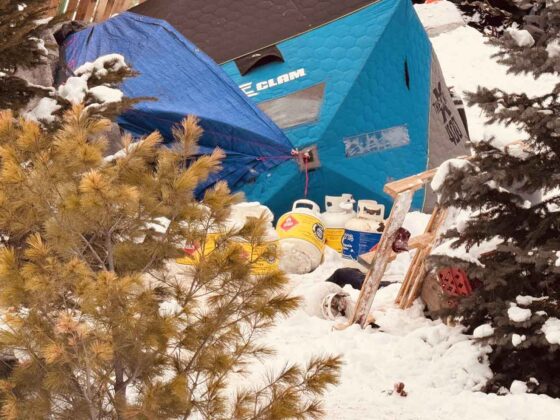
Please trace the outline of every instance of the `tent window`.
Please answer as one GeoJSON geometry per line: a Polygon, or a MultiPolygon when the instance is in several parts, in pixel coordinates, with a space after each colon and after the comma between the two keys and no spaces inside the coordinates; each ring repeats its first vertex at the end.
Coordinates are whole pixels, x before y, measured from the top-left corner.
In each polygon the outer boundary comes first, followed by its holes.
{"type": "Polygon", "coordinates": [[[404,64],[404,70],[405,82],[408,89],[410,90],[410,77],[408,65],[407,59],[405,59],[404,64]]]}
{"type": "Polygon", "coordinates": [[[311,87],[288,95],[283,97],[263,102],[257,105],[264,112],[282,129],[286,129],[308,123],[314,122],[318,120],[322,104],[324,99],[325,82],[311,87]]]}

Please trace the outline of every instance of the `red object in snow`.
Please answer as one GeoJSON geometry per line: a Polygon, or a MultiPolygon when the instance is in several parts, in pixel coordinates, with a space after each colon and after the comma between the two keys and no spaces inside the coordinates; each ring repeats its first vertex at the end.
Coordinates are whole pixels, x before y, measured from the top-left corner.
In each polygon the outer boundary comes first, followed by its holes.
{"type": "Polygon", "coordinates": [[[471,294],[473,289],[466,272],[459,268],[451,267],[442,269],[438,272],[438,276],[442,289],[448,294],[452,296],[467,296],[471,294]]]}
{"type": "MultiPolygon", "coordinates": [[[[396,237],[392,245],[392,250],[396,253],[400,253],[405,251],[409,251],[408,242],[412,234],[407,230],[401,227],[397,232],[396,237]]],[[[368,251],[371,252],[377,249],[379,243],[377,243],[368,251]]]]}
{"type": "Polygon", "coordinates": [[[396,253],[400,253],[409,250],[408,246],[408,242],[412,234],[406,229],[401,227],[397,231],[395,239],[392,245],[392,250],[396,253]]]}

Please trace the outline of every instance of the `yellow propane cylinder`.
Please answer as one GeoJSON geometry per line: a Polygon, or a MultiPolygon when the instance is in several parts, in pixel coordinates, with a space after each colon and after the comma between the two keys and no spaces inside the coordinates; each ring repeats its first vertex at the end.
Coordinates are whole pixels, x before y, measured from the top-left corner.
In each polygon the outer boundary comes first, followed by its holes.
{"type": "Polygon", "coordinates": [[[280,264],[280,268],[289,273],[296,274],[303,274],[313,271],[321,263],[325,245],[324,225],[321,218],[319,206],[314,201],[301,199],[294,202],[292,210],[280,217],[277,224],[276,231],[278,232],[281,255],[280,264]]]}

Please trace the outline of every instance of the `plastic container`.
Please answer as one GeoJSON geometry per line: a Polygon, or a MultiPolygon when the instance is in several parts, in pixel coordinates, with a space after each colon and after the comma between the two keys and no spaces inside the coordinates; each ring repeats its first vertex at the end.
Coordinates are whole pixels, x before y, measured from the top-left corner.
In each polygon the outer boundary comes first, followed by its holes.
{"type": "Polygon", "coordinates": [[[326,211],[322,215],[322,219],[325,226],[325,239],[326,245],[340,253],[342,252],[342,241],[344,234],[345,224],[351,219],[355,217],[355,213],[353,208],[355,201],[350,194],[344,194],[340,196],[325,196],[325,205],[326,211]]]}
{"type": "Polygon", "coordinates": [[[324,225],[322,221],[319,207],[314,201],[301,199],[294,202],[292,210],[279,218],[276,229],[280,239],[279,243],[281,254],[279,267],[288,273],[295,274],[300,274],[309,273],[319,266],[322,260],[325,244],[324,225]]]}
{"type": "Polygon", "coordinates": [[[277,251],[279,236],[274,228],[272,224],[274,217],[269,208],[257,202],[250,202],[246,203],[241,203],[233,206],[231,218],[234,222],[243,226],[249,217],[257,218],[264,216],[268,226],[264,236],[265,244],[257,245],[253,245],[243,238],[234,238],[234,241],[242,247],[247,259],[252,265],[251,273],[255,275],[264,275],[278,269],[278,260],[277,251]],[[276,255],[276,257],[263,257],[263,255],[276,255]]]}
{"type": "Polygon", "coordinates": [[[383,219],[384,213],[384,206],[372,200],[360,200],[358,203],[358,212],[357,216],[348,221],[345,226],[345,230],[343,240],[343,248],[342,257],[348,260],[356,261],[360,255],[364,254],[372,250],[380,241],[384,227],[383,219]]]}
{"type": "MultiPolygon", "coordinates": [[[[253,217],[257,218],[264,214],[268,225],[263,244],[254,246],[246,240],[240,237],[236,237],[232,238],[232,242],[241,246],[247,259],[252,265],[251,274],[258,275],[266,274],[278,269],[278,257],[274,258],[271,257],[267,258],[261,257],[265,254],[276,254],[276,250],[278,246],[278,235],[272,224],[273,218],[273,214],[267,207],[257,203],[240,203],[232,207],[231,216],[222,228],[224,231],[234,228],[240,229],[244,226],[248,218],[253,217]]],[[[197,263],[203,255],[207,255],[215,249],[218,238],[224,233],[219,229],[213,229],[207,235],[204,245],[188,243],[184,246],[185,256],[176,260],[177,263],[185,265],[193,265],[197,263]]]]}
{"type": "Polygon", "coordinates": [[[315,316],[323,319],[334,320],[340,316],[344,316],[349,317],[353,314],[354,304],[349,295],[339,286],[331,282],[323,281],[308,283],[309,280],[298,284],[291,293],[295,296],[300,296],[302,299],[302,309],[310,316],[315,316]]]}

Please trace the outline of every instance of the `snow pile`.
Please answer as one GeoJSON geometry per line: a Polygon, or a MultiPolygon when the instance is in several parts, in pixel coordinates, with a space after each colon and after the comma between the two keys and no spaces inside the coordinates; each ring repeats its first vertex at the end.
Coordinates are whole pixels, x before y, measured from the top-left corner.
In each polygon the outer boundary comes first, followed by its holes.
{"type": "Polygon", "coordinates": [[[516,298],[516,302],[518,305],[527,306],[531,305],[534,302],[538,301],[542,301],[548,299],[548,296],[546,296],[538,298],[532,296],[518,295],[516,298]]]}
{"type": "Polygon", "coordinates": [[[560,40],[556,39],[547,44],[546,50],[549,56],[549,58],[554,58],[560,56],[560,40]]]}
{"type": "Polygon", "coordinates": [[[467,250],[466,245],[463,244],[455,248],[456,240],[449,240],[442,243],[433,249],[430,255],[446,256],[481,266],[482,268],[483,264],[479,260],[481,256],[496,249],[498,245],[502,243],[503,239],[497,237],[491,240],[486,241],[474,246],[467,250]]]}
{"type": "Polygon", "coordinates": [[[541,329],[545,335],[548,342],[552,344],[556,344],[560,345],[560,319],[553,317],[551,317],[544,323],[541,329]]]}
{"type": "Polygon", "coordinates": [[[515,348],[516,347],[524,341],[526,340],[526,336],[517,334],[513,333],[515,334],[512,334],[512,344],[515,348]]]}
{"type": "Polygon", "coordinates": [[[44,97],[46,98],[41,98],[35,107],[24,115],[26,119],[37,122],[42,122],[51,123],[55,121],[55,117],[54,113],[60,109],[61,107],[55,99],[44,97]]]}
{"type": "Polygon", "coordinates": [[[473,337],[479,339],[489,337],[493,335],[494,333],[494,328],[490,325],[492,324],[485,324],[478,326],[473,332],[473,337]]]}
{"type": "Polygon", "coordinates": [[[75,75],[82,76],[87,79],[92,78],[90,77],[101,78],[107,76],[110,71],[115,72],[128,67],[122,55],[118,54],[109,54],[100,57],[92,62],[88,62],[77,68],[74,72],[75,75]]]}
{"type": "MultiPolygon", "coordinates": [[[[118,89],[105,85],[100,85],[89,88],[88,83],[92,77],[99,78],[127,67],[123,56],[118,54],[110,54],[101,57],[90,63],[86,63],[78,68],[74,73],[78,76],[69,77],[65,83],[61,85],[56,89],[49,87],[37,86],[51,91],[52,98],[42,98],[37,103],[30,111],[23,115],[28,119],[36,122],[51,123],[55,121],[55,112],[61,109],[62,105],[58,102],[64,103],[61,99],[68,101],[73,104],[94,101],[85,108],[88,109],[100,108],[107,104],[121,102],[124,96],[123,92],[118,89]]],[[[29,86],[34,86],[30,82],[29,86]]]]}
{"type": "Polygon", "coordinates": [[[123,92],[118,89],[112,88],[106,86],[100,85],[102,86],[97,86],[90,89],[89,88],[89,92],[98,100],[102,103],[111,103],[120,102],[123,98],[123,92]]]}
{"type": "Polygon", "coordinates": [[[452,30],[465,25],[465,23],[460,12],[452,2],[442,0],[442,1],[420,4],[416,4],[414,7],[419,18],[429,36],[435,36],[452,30]]]}
{"type": "MultiPolygon", "coordinates": [[[[273,362],[273,370],[278,371],[288,360],[303,363],[314,354],[342,354],[344,362],[340,386],[331,389],[325,399],[328,419],[353,419],[434,418],[432,410],[437,401],[464,399],[465,392],[480,389],[492,374],[484,360],[485,348],[475,344],[457,328],[448,327],[440,322],[425,319],[420,303],[405,311],[396,308],[393,302],[400,285],[395,284],[379,290],[374,302],[373,313],[380,329],[362,331],[358,325],[342,331],[334,331],[332,322],[308,315],[302,310],[280,324],[263,339],[268,344],[273,344],[278,353],[273,362]],[[404,382],[408,395],[406,401],[390,392],[395,382],[404,382]]],[[[442,419],[449,415],[451,406],[438,410],[442,419]]],[[[258,375],[267,371],[263,365],[258,375]]]]}
{"type": "Polygon", "coordinates": [[[522,381],[517,380],[513,381],[510,387],[510,393],[516,395],[523,394],[527,393],[528,389],[527,384],[522,381]]]}
{"type": "Polygon", "coordinates": [[[127,67],[123,56],[119,54],[109,54],[98,58],[95,61],[86,63],[79,67],[75,71],[76,77],[70,77],[65,84],[59,87],[58,94],[62,97],[73,103],[82,103],[88,94],[92,96],[101,104],[113,103],[122,101],[123,97],[123,92],[117,89],[104,85],[88,88],[88,81],[92,78],[101,78],[106,76],[111,72],[116,72],[127,67]]]}
{"type": "Polygon", "coordinates": [[[442,187],[445,181],[452,169],[458,170],[463,169],[471,165],[467,160],[463,159],[450,159],[441,164],[432,180],[430,185],[433,191],[438,192],[442,187]]]}
{"type": "Polygon", "coordinates": [[[530,319],[532,312],[530,309],[522,308],[519,307],[514,304],[512,304],[512,306],[508,309],[507,313],[510,320],[517,323],[521,323],[526,321],[530,319]]]}
{"type": "Polygon", "coordinates": [[[492,143],[496,145],[496,147],[502,149],[506,153],[511,156],[522,160],[527,159],[530,155],[527,150],[526,145],[521,142],[512,144],[507,144],[503,147],[504,145],[499,142],[496,138],[492,138],[492,143]]]}
{"type": "Polygon", "coordinates": [[[529,32],[530,31],[515,28],[511,27],[506,30],[516,43],[520,47],[529,47],[534,46],[535,42],[532,36],[529,32]]]}
{"type": "MultiPolygon", "coordinates": [[[[496,62],[492,55],[498,52],[498,47],[486,43],[485,37],[475,29],[467,26],[440,35],[431,39],[444,73],[447,84],[455,87],[456,92],[462,95],[466,92],[474,92],[479,85],[491,88],[498,88],[508,92],[524,92],[531,96],[549,94],[553,89],[558,80],[556,75],[544,75],[537,80],[529,75],[519,75],[507,74],[507,67],[496,62]]],[[[504,145],[527,137],[526,133],[514,125],[506,126],[502,124],[485,125],[485,119],[477,105],[465,106],[472,141],[493,137],[504,145]]]]}
{"type": "Polygon", "coordinates": [[[88,90],[87,79],[80,77],[71,77],[67,79],[65,84],[61,85],[58,89],[58,94],[63,98],[75,104],[83,102],[85,98],[86,94],[88,90]]]}

